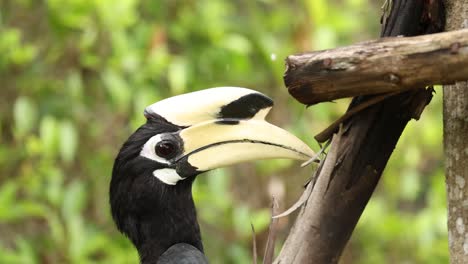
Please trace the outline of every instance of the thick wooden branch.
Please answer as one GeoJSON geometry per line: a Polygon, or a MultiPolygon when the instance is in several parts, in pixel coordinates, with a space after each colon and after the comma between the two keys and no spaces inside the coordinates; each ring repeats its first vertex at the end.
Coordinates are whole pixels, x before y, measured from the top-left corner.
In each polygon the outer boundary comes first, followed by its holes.
{"type": "MultiPolygon", "coordinates": [[[[431,90],[420,87],[388,98],[381,102],[359,112],[343,122],[338,136],[333,138],[329,152],[317,174],[316,184],[300,213],[275,263],[326,264],[338,263],[339,258],[378,182],[389,158],[400,136],[409,120],[414,116],[419,115],[424,107],[431,100],[431,90]]],[[[389,16],[385,19],[386,23],[382,31],[385,36],[410,35],[434,33],[434,30],[441,30],[444,19],[443,0],[392,0],[392,8],[389,16]]],[[[354,98],[349,108],[348,112],[373,96],[359,97],[354,98]]],[[[373,89],[379,89],[379,83],[374,83],[373,89]]]]}
{"type": "Polygon", "coordinates": [[[414,37],[400,37],[386,38],[345,47],[290,56],[286,60],[287,69],[284,78],[285,82],[290,94],[302,103],[309,105],[341,98],[408,90],[436,84],[452,84],[457,81],[468,80],[468,29],[414,37]]]}

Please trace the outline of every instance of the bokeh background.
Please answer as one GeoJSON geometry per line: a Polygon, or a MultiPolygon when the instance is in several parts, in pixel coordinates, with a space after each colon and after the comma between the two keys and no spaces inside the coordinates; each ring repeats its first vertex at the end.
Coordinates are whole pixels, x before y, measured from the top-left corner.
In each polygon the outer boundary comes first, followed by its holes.
{"type": "MultiPolygon", "coordinates": [[[[148,105],[168,96],[216,86],[244,86],[263,92],[274,98],[276,105],[269,117],[270,121],[291,131],[317,149],[313,136],[345,112],[349,99],[306,108],[293,100],[283,85],[284,59],[289,54],[339,46],[375,38],[379,35],[380,7],[384,1],[358,0],[298,0],[294,1],[264,0],[246,1],[202,0],[192,1],[94,0],[0,0],[0,263],[138,263],[137,253],[128,240],[117,232],[109,213],[108,190],[113,160],[124,140],[145,121],[141,111],[148,105]]],[[[447,263],[448,259],[442,145],[441,90],[437,93],[418,122],[411,121],[391,157],[377,190],[359,222],[342,258],[341,263],[447,263]]],[[[194,190],[207,255],[212,263],[251,263],[252,234],[250,224],[254,224],[261,256],[265,242],[272,194],[278,198],[282,210],[292,205],[302,192],[302,187],[313,171],[313,167],[301,168],[295,161],[264,161],[217,170],[198,178],[194,190]]],[[[281,219],[278,251],[294,220],[294,215],[281,219]]]]}

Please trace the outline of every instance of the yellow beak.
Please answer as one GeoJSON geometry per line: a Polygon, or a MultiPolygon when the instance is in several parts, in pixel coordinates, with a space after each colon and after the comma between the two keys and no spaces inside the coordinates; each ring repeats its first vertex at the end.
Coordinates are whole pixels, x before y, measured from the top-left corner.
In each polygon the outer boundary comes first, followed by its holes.
{"type": "Polygon", "coordinates": [[[188,162],[200,171],[205,171],[247,161],[266,159],[283,158],[301,160],[307,160],[314,156],[314,152],[302,141],[288,132],[261,119],[251,119],[249,120],[226,120],[208,121],[182,130],[179,135],[183,139],[184,145],[184,151],[181,158],[187,157],[188,162]]]}
{"type": "Polygon", "coordinates": [[[182,128],[177,133],[181,138],[183,146],[183,152],[176,158],[175,162],[186,159],[191,166],[196,167],[198,171],[205,171],[247,161],[262,159],[285,158],[289,159],[306,160],[314,156],[314,152],[298,138],[286,131],[265,121],[266,116],[273,106],[273,101],[265,95],[253,90],[237,87],[218,87],[185,94],[169,98],[149,106],[145,109],[145,114],[149,116],[155,114],[182,128]]]}

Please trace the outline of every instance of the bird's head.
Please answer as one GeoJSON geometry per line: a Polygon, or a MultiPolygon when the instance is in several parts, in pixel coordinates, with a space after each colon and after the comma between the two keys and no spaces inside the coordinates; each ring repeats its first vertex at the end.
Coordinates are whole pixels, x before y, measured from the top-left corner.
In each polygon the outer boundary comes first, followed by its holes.
{"type": "MultiPolygon", "coordinates": [[[[169,221],[178,221],[170,217],[185,206],[184,201],[191,200],[191,186],[194,179],[198,174],[217,168],[252,160],[278,158],[305,160],[313,156],[313,152],[305,143],[286,131],[265,121],[265,117],[273,105],[273,101],[265,95],[250,89],[231,87],[209,89],[168,98],[147,107],[144,112],[147,122],[135,131],[123,145],[114,163],[110,191],[110,200],[113,217],[121,231],[130,236],[134,243],[140,243],[129,233],[138,232],[139,221],[157,214],[159,216],[152,220],[160,223],[163,227],[166,215],[169,221]]],[[[180,224],[170,222],[171,226],[180,224]]],[[[185,221],[181,216],[180,221],[185,221]]]]}

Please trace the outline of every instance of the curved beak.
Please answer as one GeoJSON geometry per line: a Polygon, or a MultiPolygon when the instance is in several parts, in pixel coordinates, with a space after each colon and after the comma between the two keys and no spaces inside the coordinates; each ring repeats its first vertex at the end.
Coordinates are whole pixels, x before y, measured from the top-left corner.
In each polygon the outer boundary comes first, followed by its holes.
{"type": "Polygon", "coordinates": [[[252,160],[283,158],[299,160],[307,160],[314,156],[314,152],[302,141],[290,133],[259,118],[255,118],[250,120],[222,119],[207,121],[184,129],[179,132],[179,136],[183,139],[184,145],[184,151],[179,159],[186,158],[188,162],[199,171],[204,171],[252,160]]]}
{"type": "Polygon", "coordinates": [[[307,160],[313,157],[314,153],[308,146],[295,136],[284,130],[265,121],[266,116],[273,106],[273,101],[265,95],[250,89],[238,87],[217,87],[172,97],[148,106],[145,110],[145,116],[161,118],[181,128],[176,134],[180,137],[183,147],[183,152],[173,162],[185,161],[200,172],[247,161],[263,159],[283,158],[301,160],[307,160]]]}

